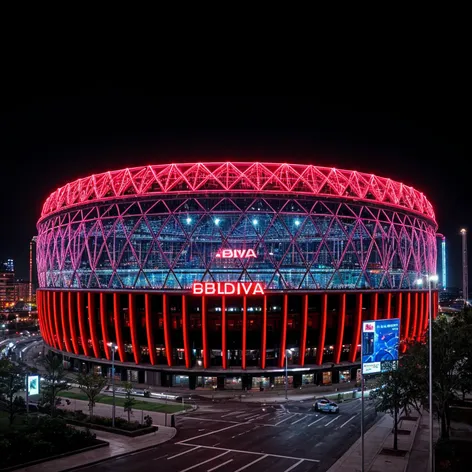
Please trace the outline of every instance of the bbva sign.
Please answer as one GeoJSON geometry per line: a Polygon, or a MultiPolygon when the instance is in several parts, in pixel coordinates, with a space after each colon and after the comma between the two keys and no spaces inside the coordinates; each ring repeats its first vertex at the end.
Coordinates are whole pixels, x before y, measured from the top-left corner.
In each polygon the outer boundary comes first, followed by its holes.
{"type": "Polygon", "coordinates": [[[222,249],[216,253],[216,257],[219,258],[227,258],[225,259],[234,258],[255,258],[257,257],[255,252],[254,249],[222,249]]]}
{"type": "Polygon", "coordinates": [[[195,295],[264,295],[264,289],[262,283],[258,282],[194,282],[192,286],[192,294],[195,295]]]}

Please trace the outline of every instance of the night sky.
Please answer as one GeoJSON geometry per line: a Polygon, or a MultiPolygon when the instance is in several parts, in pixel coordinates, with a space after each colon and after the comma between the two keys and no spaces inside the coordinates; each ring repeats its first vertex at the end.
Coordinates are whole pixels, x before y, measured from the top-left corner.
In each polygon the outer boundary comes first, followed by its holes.
{"type": "Polygon", "coordinates": [[[384,95],[361,96],[356,102],[330,103],[316,96],[229,97],[225,96],[159,96],[133,90],[112,89],[104,87],[82,90],[75,87],[60,94],[47,88],[35,87],[16,92],[4,91],[0,108],[0,150],[2,158],[0,166],[0,259],[14,258],[18,277],[28,278],[28,249],[43,202],[51,192],[69,181],[95,173],[139,165],[206,160],[251,160],[303,163],[357,170],[392,178],[424,192],[435,208],[440,233],[446,236],[449,247],[449,285],[461,285],[461,227],[471,228],[469,209],[472,203],[470,173],[464,168],[470,156],[469,127],[462,114],[468,113],[458,90],[434,96],[413,94],[391,97],[386,90],[384,95]]]}

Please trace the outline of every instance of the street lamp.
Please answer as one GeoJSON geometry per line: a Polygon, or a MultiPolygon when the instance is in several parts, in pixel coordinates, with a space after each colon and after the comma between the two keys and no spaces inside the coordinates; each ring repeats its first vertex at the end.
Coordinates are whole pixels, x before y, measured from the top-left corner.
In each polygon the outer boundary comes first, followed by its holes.
{"type": "Polygon", "coordinates": [[[288,400],[288,370],[287,366],[288,362],[288,358],[287,354],[289,353],[291,354],[292,353],[292,349],[286,349],[285,352],[285,399],[288,400]]]}
{"type": "MultiPolygon", "coordinates": [[[[429,457],[429,468],[430,472],[434,471],[433,470],[433,407],[433,391],[432,368],[432,323],[433,319],[432,312],[432,283],[438,281],[438,276],[434,274],[426,277],[428,284],[429,325],[428,327],[429,345],[428,349],[429,351],[429,440],[430,444],[429,457]]],[[[423,279],[418,279],[416,284],[423,285],[423,279]]]]}
{"type": "Polygon", "coordinates": [[[115,368],[114,364],[115,358],[115,352],[118,347],[117,345],[109,341],[108,345],[111,349],[112,355],[112,427],[115,427],[115,368]]]}

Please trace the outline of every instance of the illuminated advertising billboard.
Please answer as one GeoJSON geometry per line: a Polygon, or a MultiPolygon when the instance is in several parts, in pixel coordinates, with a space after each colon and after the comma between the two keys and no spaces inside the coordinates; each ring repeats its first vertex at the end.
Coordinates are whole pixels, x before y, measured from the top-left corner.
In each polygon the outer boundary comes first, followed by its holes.
{"type": "Polygon", "coordinates": [[[27,378],[27,382],[28,394],[29,396],[34,395],[38,395],[39,393],[39,386],[40,382],[39,377],[38,375],[28,375],[27,378]]]}
{"type": "Polygon", "coordinates": [[[264,295],[264,288],[262,283],[258,282],[194,282],[192,286],[192,294],[195,295],[264,295]]]}
{"type": "Polygon", "coordinates": [[[362,374],[376,374],[389,371],[395,369],[398,359],[398,354],[400,338],[400,318],[391,319],[364,321],[362,325],[362,374]]]}

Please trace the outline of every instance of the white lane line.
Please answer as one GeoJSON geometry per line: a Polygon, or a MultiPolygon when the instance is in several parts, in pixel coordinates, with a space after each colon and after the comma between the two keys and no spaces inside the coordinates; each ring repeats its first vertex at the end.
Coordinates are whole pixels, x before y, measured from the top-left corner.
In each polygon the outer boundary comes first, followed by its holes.
{"type": "Polygon", "coordinates": [[[282,423],[288,420],[289,419],[293,418],[296,415],[289,415],[289,416],[275,424],[275,426],[277,426],[282,423]]]}
{"type": "Polygon", "coordinates": [[[237,423],[239,424],[234,424],[230,426],[217,430],[206,433],[181,441],[183,443],[197,439],[203,437],[219,433],[220,432],[239,426],[242,423],[237,423]]]}
{"type": "Polygon", "coordinates": [[[254,415],[256,416],[251,416],[247,418],[245,418],[246,421],[250,421],[255,419],[260,415],[254,415]]]}
{"type": "Polygon", "coordinates": [[[271,414],[272,413],[268,413],[260,415],[259,414],[258,418],[262,418],[271,414]]]}
{"type": "Polygon", "coordinates": [[[324,417],[320,417],[320,418],[313,422],[307,425],[308,427],[324,419],[324,417]]]}
{"type": "Polygon", "coordinates": [[[197,446],[192,449],[179,453],[173,456],[167,458],[167,460],[171,460],[175,458],[191,452],[199,448],[199,446],[197,446]]]}
{"type": "Polygon", "coordinates": [[[344,427],[347,423],[351,421],[356,415],[357,417],[357,414],[355,415],[350,418],[344,423],[340,426],[340,428],[344,427]]]}
{"type": "MultiPolygon", "coordinates": [[[[298,460],[296,461],[302,460],[310,462],[315,462],[319,464],[320,460],[313,459],[288,456],[267,453],[242,450],[230,449],[218,447],[193,444],[187,444],[184,442],[175,443],[173,444],[189,446],[190,447],[194,446],[198,446],[205,449],[212,449],[222,451],[227,451],[237,453],[255,455],[263,455],[267,456],[280,458],[285,459],[298,460]]],[[[233,471],[236,472],[238,471],[233,471]]]]}
{"type": "Polygon", "coordinates": [[[295,424],[305,419],[305,417],[302,417],[297,420],[291,423],[291,425],[295,424]]]}
{"type": "Polygon", "coordinates": [[[218,469],[219,468],[224,466],[233,461],[233,459],[229,459],[229,460],[217,466],[207,470],[207,472],[211,472],[218,469]]]}
{"type": "Polygon", "coordinates": [[[179,472],[186,472],[195,468],[199,467],[204,464],[212,461],[229,453],[230,452],[229,450],[225,452],[214,457],[198,463],[192,466],[182,470],[179,472]]]}
{"type": "Polygon", "coordinates": [[[284,471],[284,472],[288,472],[295,468],[296,467],[303,462],[303,458],[302,460],[300,460],[284,471]]]}
{"type": "Polygon", "coordinates": [[[237,413],[241,413],[241,410],[236,410],[238,411],[233,411],[227,414],[221,416],[221,418],[227,417],[233,415],[237,413]]]}
{"type": "Polygon", "coordinates": [[[206,421],[215,422],[222,422],[228,424],[228,423],[237,424],[244,424],[239,421],[224,420],[212,419],[211,418],[195,417],[184,416],[178,415],[180,416],[179,420],[192,420],[203,421],[208,422],[206,421]]]}
{"type": "Polygon", "coordinates": [[[239,472],[245,469],[262,460],[269,456],[267,454],[260,457],[252,462],[247,464],[244,466],[240,468],[233,472],[239,472]]]}
{"type": "Polygon", "coordinates": [[[325,426],[327,426],[338,419],[339,419],[339,416],[336,417],[332,420],[324,425],[325,426]]]}

